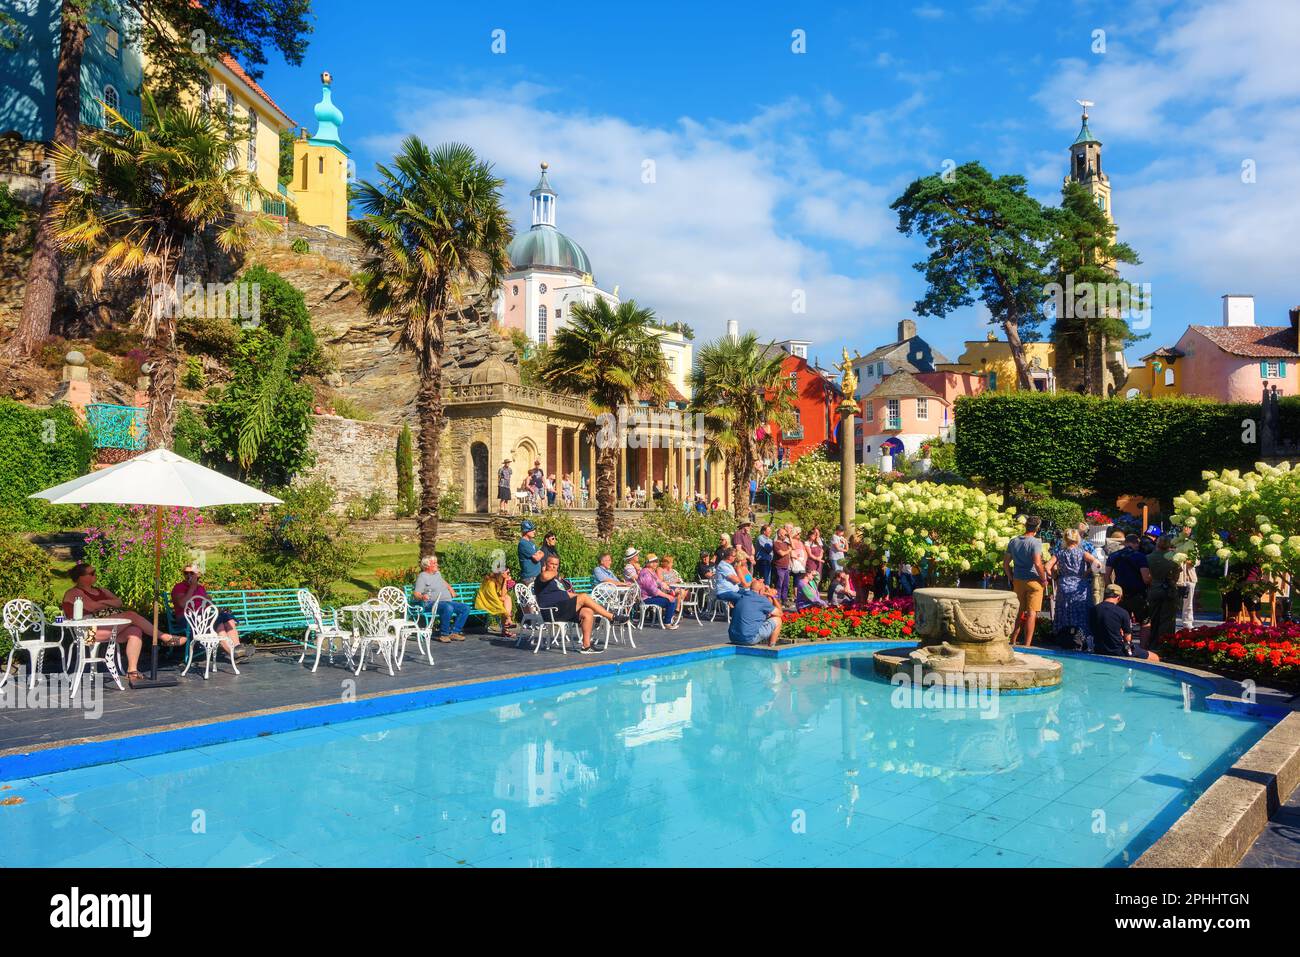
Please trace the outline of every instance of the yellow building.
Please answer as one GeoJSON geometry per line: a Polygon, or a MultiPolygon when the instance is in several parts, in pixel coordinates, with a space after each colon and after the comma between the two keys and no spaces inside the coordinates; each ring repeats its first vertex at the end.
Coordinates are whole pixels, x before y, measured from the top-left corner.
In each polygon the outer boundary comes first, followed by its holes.
{"type": "Polygon", "coordinates": [[[189,96],[185,105],[192,106],[197,102],[205,110],[219,111],[227,116],[245,144],[239,159],[269,193],[280,195],[283,199],[261,202],[250,196],[245,199],[245,209],[260,208],[264,212],[283,217],[292,199],[279,184],[278,177],[281,132],[293,128],[295,124],[262,87],[247,74],[235,59],[225,54],[219,59],[208,64],[208,82],[196,93],[189,96]]]}
{"type": "Polygon", "coordinates": [[[314,108],[317,125],[316,133],[309,138],[302,134],[294,143],[294,172],[290,185],[300,221],[305,224],[327,229],[341,236],[347,234],[350,151],[340,141],[339,128],[343,121],[343,114],[331,100],[331,74],[323,72],[322,77],[322,99],[314,108]]]}
{"type": "Polygon", "coordinates": [[[1120,391],[1121,395],[1132,397],[1142,396],[1158,398],[1183,395],[1182,371],[1178,367],[1178,360],[1184,356],[1177,348],[1163,347],[1143,357],[1143,365],[1131,369],[1120,391]]]}
{"type": "MultiPolygon", "coordinates": [[[[998,338],[991,330],[985,340],[966,340],[963,352],[956,363],[936,363],[935,370],[978,374],[984,378],[986,391],[999,392],[1018,390],[1018,377],[1008,341],[998,338]]],[[[1056,392],[1056,382],[1054,370],[1055,348],[1051,342],[1037,341],[1022,343],[1032,382],[1037,391],[1056,392]]]]}

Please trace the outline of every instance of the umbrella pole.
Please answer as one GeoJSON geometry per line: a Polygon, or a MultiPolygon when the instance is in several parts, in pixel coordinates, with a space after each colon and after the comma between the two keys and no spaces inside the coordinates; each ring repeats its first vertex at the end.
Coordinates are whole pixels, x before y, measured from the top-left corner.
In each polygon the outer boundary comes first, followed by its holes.
{"type": "Polygon", "coordinates": [[[161,506],[155,506],[155,588],[153,596],[153,639],[151,645],[151,681],[157,681],[159,634],[158,627],[159,611],[158,594],[161,587],[161,551],[162,519],[161,506]]]}

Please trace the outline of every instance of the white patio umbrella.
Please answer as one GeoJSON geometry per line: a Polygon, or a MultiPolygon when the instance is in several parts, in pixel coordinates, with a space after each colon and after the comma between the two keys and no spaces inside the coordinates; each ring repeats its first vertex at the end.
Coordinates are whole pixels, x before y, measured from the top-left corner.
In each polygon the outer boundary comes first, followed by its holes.
{"type": "MultiPolygon", "coordinates": [[[[29,496],[46,500],[53,504],[109,504],[155,506],[155,584],[153,608],[153,625],[156,637],[158,629],[158,592],[161,587],[161,545],[162,509],[166,507],[200,508],[236,504],[282,504],[280,500],[257,489],[193,462],[167,449],[156,449],[118,464],[69,481],[29,496]]],[[[158,640],[152,642],[151,681],[157,678],[158,640]]]]}

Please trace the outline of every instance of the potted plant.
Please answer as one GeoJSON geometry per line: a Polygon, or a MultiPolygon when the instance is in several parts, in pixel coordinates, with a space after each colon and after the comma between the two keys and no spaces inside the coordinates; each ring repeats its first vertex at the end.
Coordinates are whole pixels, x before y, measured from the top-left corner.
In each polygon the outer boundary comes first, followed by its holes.
{"type": "Polygon", "coordinates": [[[1111,519],[1099,510],[1093,510],[1086,514],[1085,519],[1088,524],[1088,539],[1097,544],[1104,544],[1108,528],[1113,524],[1111,519]]]}

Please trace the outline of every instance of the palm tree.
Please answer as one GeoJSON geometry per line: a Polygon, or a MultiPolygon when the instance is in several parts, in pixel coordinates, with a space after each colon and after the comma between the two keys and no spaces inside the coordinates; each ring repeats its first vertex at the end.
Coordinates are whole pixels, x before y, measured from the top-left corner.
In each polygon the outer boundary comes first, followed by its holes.
{"type": "Polygon", "coordinates": [[[755,465],[762,458],[764,440],[758,438],[758,428],[769,431],[772,424],[787,428],[793,425],[793,388],[782,370],[784,354],[761,345],[753,332],[736,339],[726,336],[703,347],[691,375],[693,410],[704,415],[706,428],[712,433],[710,452],[726,461],[732,472],[732,504],[738,515],[742,504],[748,502],[748,482],[755,465]]]}
{"type": "MultiPolygon", "coordinates": [[[[602,297],[591,303],[579,303],[570,309],[567,323],[556,332],[537,374],[544,385],[557,390],[587,397],[591,411],[597,416],[617,416],[620,407],[630,405],[639,391],[648,391],[656,402],[662,402],[667,392],[666,364],[656,336],[648,330],[655,316],[652,310],[640,307],[631,299],[614,308],[602,297]]],[[[613,428],[596,428],[597,461],[595,481],[597,500],[597,532],[605,541],[613,534],[617,465],[623,436],[613,428]]]]}
{"type": "Polygon", "coordinates": [[[97,291],[107,279],[143,279],[147,290],[138,305],[150,362],[148,447],[170,447],[174,432],[178,358],[175,337],[181,304],[177,297],[188,242],[213,228],[217,245],[226,252],[246,249],[259,232],[275,232],[275,224],[265,215],[240,216],[235,209],[250,201],[260,209],[262,199],[272,196],[238,160],[242,145],[223,121],[195,108],[161,107],[146,93],[144,123],[137,130],[112,108],[103,105],[111,126],[85,135],[81,150],[56,143],[53,158],[56,179],[66,196],[58,206],[57,240],[61,248],[91,259],[91,287],[97,291]]]}
{"type": "Polygon", "coordinates": [[[379,183],[361,182],[354,195],[365,216],[354,228],[366,247],[358,286],[370,314],[399,323],[401,345],[415,354],[419,379],[417,407],[420,429],[420,469],[421,501],[417,516],[422,554],[432,554],[438,534],[439,442],[443,426],[442,373],[445,317],[459,299],[462,288],[498,288],[509,266],[507,250],[513,231],[502,203],[501,188],[505,183],[468,145],[446,144],[431,150],[416,136],[407,137],[391,166],[378,165],[379,183]]]}

